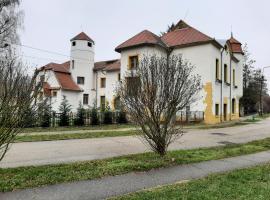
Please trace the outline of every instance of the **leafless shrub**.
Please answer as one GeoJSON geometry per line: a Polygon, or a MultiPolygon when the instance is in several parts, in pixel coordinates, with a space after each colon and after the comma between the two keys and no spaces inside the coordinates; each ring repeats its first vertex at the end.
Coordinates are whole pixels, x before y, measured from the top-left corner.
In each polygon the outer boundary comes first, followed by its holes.
{"type": "Polygon", "coordinates": [[[198,93],[201,88],[200,76],[192,74],[194,67],[188,62],[183,60],[181,56],[170,56],[167,60],[167,57],[159,57],[155,55],[153,56],[143,56],[137,69],[127,76],[120,84],[117,90],[123,105],[131,120],[141,128],[143,140],[148,143],[152,150],[162,156],[165,155],[168,147],[175,139],[182,135],[182,130],[175,125],[176,112],[183,109],[197,100],[198,93]]]}
{"type": "Polygon", "coordinates": [[[26,74],[24,66],[12,53],[7,53],[6,56],[1,58],[0,63],[0,160],[2,160],[4,156],[7,151],[10,144],[14,139],[15,137],[26,124],[25,120],[27,116],[29,109],[35,110],[36,108],[35,100],[38,94],[40,86],[35,83],[36,78],[36,74],[32,77],[26,74]]]}
{"type": "Polygon", "coordinates": [[[35,101],[42,85],[36,83],[36,72],[32,77],[26,73],[26,68],[19,59],[16,54],[16,49],[12,47],[12,44],[19,41],[17,30],[19,28],[21,21],[21,13],[16,11],[16,6],[19,5],[20,0],[1,0],[0,3],[0,161],[3,159],[10,145],[14,141],[15,137],[26,124],[25,121],[29,113],[29,109],[35,110],[36,106],[35,101]]]}

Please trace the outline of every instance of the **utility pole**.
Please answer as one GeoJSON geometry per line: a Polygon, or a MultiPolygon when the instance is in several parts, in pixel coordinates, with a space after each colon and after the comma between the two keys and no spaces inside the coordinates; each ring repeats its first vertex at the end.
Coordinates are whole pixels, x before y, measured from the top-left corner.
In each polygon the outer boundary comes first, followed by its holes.
{"type": "Polygon", "coordinates": [[[263,114],[263,104],[262,99],[263,91],[264,77],[264,69],[269,68],[270,68],[270,66],[265,66],[267,67],[263,67],[261,79],[261,83],[260,94],[260,113],[259,113],[261,117],[263,114]]]}

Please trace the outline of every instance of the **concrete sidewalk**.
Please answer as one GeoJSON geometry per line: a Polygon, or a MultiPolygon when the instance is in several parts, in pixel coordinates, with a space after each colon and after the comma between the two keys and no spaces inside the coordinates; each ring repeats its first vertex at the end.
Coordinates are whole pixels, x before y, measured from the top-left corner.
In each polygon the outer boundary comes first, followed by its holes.
{"type": "Polygon", "coordinates": [[[61,184],[31,189],[19,190],[14,192],[0,193],[0,200],[49,200],[90,200],[103,199],[136,191],[157,186],[188,180],[201,178],[213,173],[219,173],[253,166],[265,163],[270,162],[270,151],[266,151],[264,152],[218,160],[209,161],[198,163],[178,166],[153,170],[146,172],[134,173],[130,173],[123,175],[107,177],[101,179],[61,184]]]}

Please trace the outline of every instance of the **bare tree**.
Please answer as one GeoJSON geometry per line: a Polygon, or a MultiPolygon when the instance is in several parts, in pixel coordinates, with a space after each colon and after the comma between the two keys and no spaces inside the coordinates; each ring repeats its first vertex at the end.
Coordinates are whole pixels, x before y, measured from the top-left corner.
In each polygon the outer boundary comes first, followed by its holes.
{"type": "Polygon", "coordinates": [[[23,12],[19,10],[18,9],[18,5],[20,4],[20,0],[1,0],[0,3],[0,52],[1,52],[6,49],[8,45],[12,43],[16,43],[19,41],[18,32],[18,28],[22,28],[23,12]]]}
{"type": "Polygon", "coordinates": [[[142,60],[139,62],[139,66],[124,80],[119,84],[118,92],[124,107],[132,122],[139,126],[141,129],[143,139],[148,143],[152,150],[162,156],[165,155],[169,144],[182,135],[182,131],[180,127],[177,127],[175,122],[176,118],[176,113],[197,100],[198,95],[197,95],[201,88],[201,78],[193,73],[194,67],[188,62],[183,60],[181,56],[159,57],[155,55],[153,56],[143,56],[142,60]]]}
{"type": "Polygon", "coordinates": [[[9,147],[10,143],[12,143],[16,136],[20,131],[26,124],[25,119],[26,119],[29,108],[34,110],[36,107],[35,100],[38,94],[40,86],[36,84],[36,74],[32,77],[26,74],[24,66],[10,51],[6,56],[1,58],[0,63],[0,161],[2,160],[9,147]]]}
{"type": "Polygon", "coordinates": [[[16,7],[20,2],[17,0],[1,0],[0,5],[0,161],[3,159],[11,143],[12,143],[16,136],[25,125],[25,120],[27,116],[29,109],[36,109],[35,100],[37,97],[41,84],[36,84],[36,72],[33,76],[27,75],[25,67],[16,54],[16,50],[10,44],[19,40],[17,30],[19,26],[20,14],[16,11],[16,7]]]}

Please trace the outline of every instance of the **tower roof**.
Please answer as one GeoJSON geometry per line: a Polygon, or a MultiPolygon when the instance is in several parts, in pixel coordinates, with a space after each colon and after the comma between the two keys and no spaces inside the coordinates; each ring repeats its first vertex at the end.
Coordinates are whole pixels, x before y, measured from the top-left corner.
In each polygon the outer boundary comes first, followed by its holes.
{"type": "Polygon", "coordinates": [[[233,53],[239,53],[243,54],[243,50],[241,46],[241,43],[237,40],[231,35],[231,38],[227,41],[232,52],[233,53]]]}
{"type": "Polygon", "coordinates": [[[80,33],[71,39],[70,41],[78,40],[82,40],[89,41],[94,43],[94,42],[86,33],[82,32],[80,33]]]}

